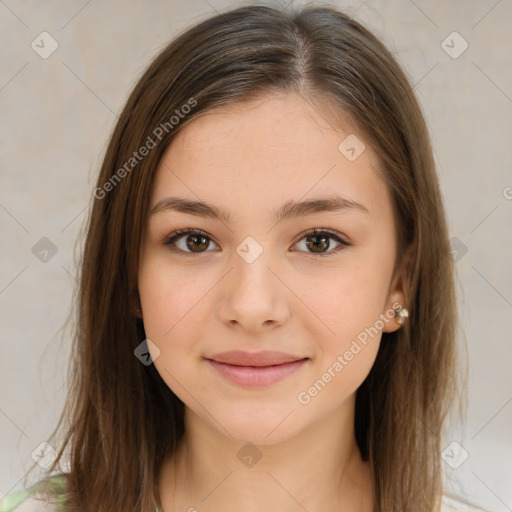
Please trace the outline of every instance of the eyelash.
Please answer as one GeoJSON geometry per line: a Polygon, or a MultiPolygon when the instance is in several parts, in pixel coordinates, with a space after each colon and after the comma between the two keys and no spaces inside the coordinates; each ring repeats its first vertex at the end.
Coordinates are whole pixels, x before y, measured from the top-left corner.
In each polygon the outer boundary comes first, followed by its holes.
{"type": "MultiPolygon", "coordinates": [[[[301,233],[294,245],[295,245],[303,239],[310,236],[329,235],[326,237],[335,240],[339,245],[332,250],[324,253],[318,253],[308,252],[310,255],[322,257],[334,254],[346,247],[354,245],[338,233],[322,227],[323,228],[315,228],[307,230],[301,233]]],[[[165,238],[163,243],[173,252],[178,252],[187,256],[194,256],[202,254],[210,251],[205,251],[196,253],[184,251],[178,248],[174,245],[177,240],[185,235],[196,235],[205,237],[209,240],[213,241],[209,235],[203,231],[195,228],[185,228],[176,230],[165,238]]]]}

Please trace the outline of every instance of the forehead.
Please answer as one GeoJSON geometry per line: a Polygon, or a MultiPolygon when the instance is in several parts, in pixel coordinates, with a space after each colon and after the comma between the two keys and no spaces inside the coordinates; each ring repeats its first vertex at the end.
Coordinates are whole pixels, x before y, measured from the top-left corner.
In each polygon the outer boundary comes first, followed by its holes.
{"type": "Polygon", "coordinates": [[[194,119],[179,132],[164,153],[159,163],[153,186],[152,204],[173,192],[193,198],[208,198],[212,203],[240,205],[246,212],[260,210],[263,204],[282,204],[283,199],[299,199],[309,194],[316,196],[338,192],[364,204],[379,215],[389,208],[389,196],[378,170],[378,158],[368,144],[358,157],[351,161],[339,147],[346,140],[358,140],[364,144],[364,135],[347,119],[341,127],[332,123],[332,116],[328,110],[307,101],[296,93],[263,97],[255,100],[218,107],[194,119]]]}
{"type": "Polygon", "coordinates": [[[276,93],[232,104],[219,106],[202,114],[182,129],[172,143],[173,147],[179,146],[180,152],[195,152],[200,148],[206,150],[220,146],[228,147],[237,154],[242,151],[244,154],[255,153],[260,156],[271,155],[275,157],[284,152],[288,160],[297,148],[308,148],[314,159],[316,150],[337,149],[339,136],[344,132],[351,133],[355,131],[353,123],[343,117],[343,129],[336,128],[332,123],[332,116],[326,108],[314,104],[295,93],[276,93]]]}

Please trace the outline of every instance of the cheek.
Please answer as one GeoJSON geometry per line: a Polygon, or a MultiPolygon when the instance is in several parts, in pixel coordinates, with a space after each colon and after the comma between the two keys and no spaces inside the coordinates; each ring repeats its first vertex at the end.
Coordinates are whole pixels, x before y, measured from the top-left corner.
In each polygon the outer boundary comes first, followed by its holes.
{"type": "Polygon", "coordinates": [[[361,259],[358,263],[330,275],[329,279],[315,280],[304,284],[302,291],[306,303],[315,314],[302,314],[302,326],[314,340],[316,362],[313,368],[313,377],[307,381],[296,398],[301,405],[314,404],[313,408],[305,408],[310,414],[313,410],[329,412],[335,409],[357,390],[369,373],[375,361],[380,345],[382,326],[379,321],[388,281],[382,277],[378,268],[366,265],[361,259]],[[316,288],[306,285],[316,283],[316,288]]]}
{"type": "Polygon", "coordinates": [[[191,387],[188,379],[197,372],[191,370],[191,357],[195,352],[194,348],[200,344],[204,322],[200,317],[205,314],[201,307],[205,297],[212,285],[205,276],[201,279],[194,273],[173,268],[161,258],[151,254],[144,262],[139,273],[139,292],[143,313],[143,320],[146,337],[158,347],[158,356],[152,355],[156,369],[169,388],[185,403],[191,399],[187,390],[191,387]]]}
{"type": "Polygon", "coordinates": [[[155,255],[147,258],[141,267],[138,284],[143,313],[144,325],[147,337],[159,345],[168,343],[169,341],[178,337],[185,343],[191,343],[193,339],[193,326],[202,324],[194,317],[199,314],[201,302],[205,297],[212,286],[207,277],[196,273],[173,267],[161,257],[155,255]]]}
{"type": "Polygon", "coordinates": [[[383,264],[371,257],[361,255],[356,258],[347,259],[343,264],[336,267],[326,268],[308,275],[303,275],[295,281],[295,289],[309,313],[302,317],[310,319],[310,326],[317,333],[322,332],[325,339],[331,339],[335,342],[341,342],[356,335],[366,327],[373,325],[380,314],[385,303],[390,274],[387,264],[383,264]]]}
{"type": "MultiPolygon", "coordinates": [[[[309,308],[301,317],[303,329],[315,340],[315,354],[318,360],[313,371],[320,381],[317,386],[320,390],[324,385],[328,388],[316,402],[319,407],[331,407],[343,400],[360,386],[373,366],[379,349],[383,325],[380,314],[385,313],[384,309],[392,267],[392,254],[385,254],[382,250],[376,252],[374,248],[367,251],[359,251],[356,257],[345,258],[342,265],[323,270],[296,281],[298,294],[309,308]]],[[[312,387],[312,396],[318,392],[316,387],[312,387]]],[[[307,385],[315,386],[314,380],[307,385]]]]}

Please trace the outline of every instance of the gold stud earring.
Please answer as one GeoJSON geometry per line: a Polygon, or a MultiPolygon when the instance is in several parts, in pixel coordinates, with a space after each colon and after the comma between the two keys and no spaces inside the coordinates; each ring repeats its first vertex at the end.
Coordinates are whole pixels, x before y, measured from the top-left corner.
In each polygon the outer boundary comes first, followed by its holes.
{"type": "Polygon", "coordinates": [[[395,318],[397,322],[401,325],[403,325],[405,320],[409,315],[408,310],[405,308],[401,308],[395,311],[395,318]]]}

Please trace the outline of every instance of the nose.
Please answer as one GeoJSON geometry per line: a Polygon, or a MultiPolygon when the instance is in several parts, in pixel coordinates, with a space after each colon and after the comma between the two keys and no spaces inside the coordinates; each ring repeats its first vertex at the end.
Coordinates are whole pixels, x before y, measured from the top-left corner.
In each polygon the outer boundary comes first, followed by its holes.
{"type": "Polygon", "coordinates": [[[231,259],[233,268],[225,278],[220,290],[220,303],[218,311],[221,321],[232,327],[236,327],[249,333],[256,334],[281,325],[285,323],[290,314],[289,303],[291,292],[279,277],[278,264],[270,262],[265,249],[255,260],[250,263],[235,253],[231,259]]]}

